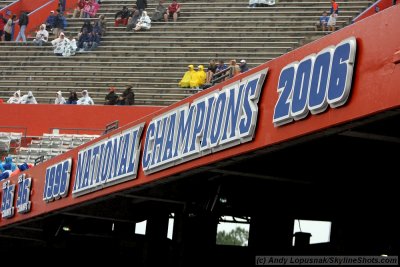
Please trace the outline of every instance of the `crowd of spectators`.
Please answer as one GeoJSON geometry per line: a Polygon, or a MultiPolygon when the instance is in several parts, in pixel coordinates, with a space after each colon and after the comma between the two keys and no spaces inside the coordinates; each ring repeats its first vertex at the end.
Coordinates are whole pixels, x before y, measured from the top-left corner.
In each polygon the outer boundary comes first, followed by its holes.
{"type": "Polygon", "coordinates": [[[121,25],[125,26],[128,31],[132,30],[136,31],[143,30],[150,30],[152,21],[145,10],[147,6],[147,1],[137,1],[136,5],[134,5],[131,11],[125,6],[123,6],[122,10],[118,11],[115,15],[114,25],[117,27],[121,25]]]}
{"type": "Polygon", "coordinates": [[[12,104],[37,104],[36,98],[33,95],[32,91],[28,91],[28,93],[22,96],[20,90],[14,92],[13,96],[7,101],[7,103],[12,104]]]}
{"type": "MultiPolygon", "coordinates": [[[[135,100],[135,96],[132,85],[127,85],[125,89],[119,96],[116,92],[117,89],[114,87],[109,87],[109,93],[105,96],[105,100],[104,105],[134,105],[135,100]]],[[[58,91],[54,100],[54,104],[91,105],[95,104],[93,100],[89,95],[89,93],[86,89],[81,91],[81,96],[79,99],[76,92],[72,90],[69,93],[68,99],[65,99],[62,94],[62,91],[58,91]]],[[[12,95],[7,102],[9,104],[38,104],[35,98],[33,95],[32,91],[28,91],[26,95],[21,96],[20,90],[17,91],[12,95]]]]}
{"type": "Polygon", "coordinates": [[[132,30],[136,31],[143,30],[150,30],[152,21],[153,22],[163,21],[168,22],[170,18],[175,22],[176,22],[180,13],[181,7],[176,0],[172,0],[172,3],[166,7],[164,5],[165,0],[160,0],[158,4],[155,8],[150,18],[146,10],[147,6],[147,0],[137,0],[135,6],[134,4],[131,10],[126,6],[123,6],[122,9],[115,14],[114,20],[115,28],[121,25],[125,26],[128,31],[132,30]]]}
{"type": "MultiPolygon", "coordinates": [[[[60,91],[56,92],[56,97],[54,101],[54,104],[66,104],[89,105],[94,105],[94,102],[90,96],[87,90],[83,90],[82,92],[81,90],[81,98],[78,98],[77,93],[74,91],[70,91],[70,95],[68,99],[67,100],[62,96],[62,92],[60,91]]],[[[21,96],[21,93],[19,89],[18,91],[14,92],[13,96],[9,98],[10,99],[6,102],[9,104],[38,104],[32,92],[33,91],[28,91],[26,95],[21,96]]]]}
{"type": "Polygon", "coordinates": [[[246,60],[242,59],[238,65],[234,59],[230,60],[230,64],[227,66],[223,60],[219,60],[217,65],[216,60],[212,59],[209,62],[209,66],[205,70],[203,65],[199,65],[196,71],[193,65],[188,65],[188,70],[187,70],[178,84],[179,87],[183,88],[200,89],[204,89],[209,87],[214,84],[228,79],[241,73],[248,71],[249,69],[247,65],[246,60]]]}
{"type": "Polygon", "coordinates": [[[106,23],[104,15],[100,15],[98,20],[92,25],[91,20],[85,20],[82,26],[80,31],[75,40],[75,37],[67,38],[63,32],[60,33],[58,38],[53,40],[51,43],[54,49],[54,53],[58,56],[68,57],[77,53],[75,52],[80,52],[91,51],[97,48],[100,44],[102,36],[104,36],[106,32],[106,23]]]}
{"type": "Polygon", "coordinates": [[[77,4],[74,10],[73,16],[74,18],[78,17],[78,13],[80,18],[94,18],[96,15],[100,7],[100,1],[92,0],[78,0],[77,4]]]}

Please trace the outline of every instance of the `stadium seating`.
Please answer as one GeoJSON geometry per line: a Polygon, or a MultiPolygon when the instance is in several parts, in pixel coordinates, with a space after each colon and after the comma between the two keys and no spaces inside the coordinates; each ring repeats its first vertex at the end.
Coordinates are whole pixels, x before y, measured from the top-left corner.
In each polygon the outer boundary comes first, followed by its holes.
{"type": "Polygon", "coordinates": [[[33,139],[28,147],[20,147],[16,154],[10,154],[9,156],[13,157],[13,161],[17,164],[21,164],[25,162],[33,164],[38,157],[43,156],[45,161],[65,152],[71,149],[79,146],[100,136],[99,135],[75,134],[44,134],[43,136],[37,139],[33,139]]]}
{"type": "MultiPolygon", "coordinates": [[[[196,1],[192,0],[183,2],[181,15],[176,23],[154,22],[150,31],[127,32],[124,27],[114,27],[114,14],[124,5],[130,7],[133,1],[104,0],[98,14],[104,14],[108,22],[107,33],[100,46],[94,51],[81,53],[69,58],[61,58],[54,55],[51,46],[37,47],[32,44],[26,46],[18,45],[13,42],[0,42],[0,98],[7,100],[17,89],[25,93],[31,89],[39,103],[53,103],[57,90],[63,91],[65,97],[67,91],[87,89],[97,105],[102,104],[110,86],[116,86],[120,94],[127,84],[132,84],[135,92],[136,104],[149,105],[168,105],[178,101],[196,92],[195,90],[182,90],[177,85],[189,64],[208,66],[209,59],[223,59],[226,63],[231,59],[245,59],[250,67],[256,66],[327,34],[315,29],[315,24],[323,10],[329,10],[330,2],[326,0],[281,0],[273,7],[247,8],[248,1],[237,0],[213,1],[196,1]]],[[[340,13],[337,25],[340,29],[350,23],[352,19],[374,1],[370,0],[356,0],[354,1],[339,1],[340,13]]],[[[68,17],[67,37],[76,36],[84,20],[68,17]]],[[[157,1],[149,1],[148,12],[151,16],[157,1]]]]}
{"type": "Polygon", "coordinates": [[[0,153],[7,153],[11,151],[14,151],[19,148],[21,144],[22,134],[23,133],[13,132],[0,132],[0,153]]]}

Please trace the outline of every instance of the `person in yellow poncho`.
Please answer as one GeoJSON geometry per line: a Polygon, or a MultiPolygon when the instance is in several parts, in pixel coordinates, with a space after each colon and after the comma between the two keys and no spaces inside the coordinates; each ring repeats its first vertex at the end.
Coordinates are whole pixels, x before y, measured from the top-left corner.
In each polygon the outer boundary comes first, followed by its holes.
{"type": "Polygon", "coordinates": [[[179,87],[183,88],[187,88],[190,87],[190,82],[192,78],[192,77],[196,72],[194,71],[194,67],[193,65],[189,65],[188,67],[188,71],[186,71],[183,77],[179,83],[179,87]]]}
{"type": "Polygon", "coordinates": [[[203,65],[199,65],[198,67],[198,71],[193,74],[195,75],[192,75],[192,79],[190,81],[190,87],[193,88],[199,89],[200,88],[205,84],[206,80],[206,72],[204,71],[204,67],[203,65]]]}

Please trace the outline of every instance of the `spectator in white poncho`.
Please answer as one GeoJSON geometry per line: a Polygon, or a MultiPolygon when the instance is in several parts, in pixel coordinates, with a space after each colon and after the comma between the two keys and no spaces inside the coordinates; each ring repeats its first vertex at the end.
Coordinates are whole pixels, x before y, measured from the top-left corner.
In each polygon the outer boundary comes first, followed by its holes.
{"type": "Polygon", "coordinates": [[[40,30],[37,32],[36,37],[33,41],[34,44],[40,46],[41,46],[48,41],[49,34],[47,30],[46,29],[46,24],[42,24],[40,27],[40,30]]]}
{"type": "Polygon", "coordinates": [[[276,1],[274,0],[249,0],[249,7],[264,7],[271,6],[275,5],[276,1]]]}
{"type": "Polygon", "coordinates": [[[33,95],[32,91],[28,91],[28,93],[27,94],[22,96],[20,103],[23,104],[37,104],[37,102],[34,96],[33,95]]]}
{"type": "Polygon", "coordinates": [[[134,31],[138,31],[142,29],[147,30],[149,30],[151,27],[151,20],[149,16],[148,16],[146,11],[144,11],[143,10],[142,15],[138,21],[135,28],[134,27],[134,31]]]}
{"type": "Polygon", "coordinates": [[[56,39],[51,42],[54,48],[54,53],[59,56],[62,56],[67,57],[73,55],[75,55],[75,52],[77,48],[76,41],[75,39],[70,40],[67,38],[66,38],[64,33],[62,31],[59,36],[60,37],[56,39]]]}
{"type": "Polygon", "coordinates": [[[81,92],[82,96],[77,102],[78,105],[94,105],[94,103],[90,96],[89,95],[87,90],[84,90],[81,92]]]}
{"type": "Polygon", "coordinates": [[[66,102],[65,98],[62,96],[62,92],[60,91],[58,91],[55,99],[55,104],[65,104],[66,102]]]}
{"type": "Polygon", "coordinates": [[[10,98],[7,102],[7,103],[12,104],[19,104],[21,99],[21,93],[19,89],[18,91],[14,92],[13,96],[11,97],[10,98]]]}

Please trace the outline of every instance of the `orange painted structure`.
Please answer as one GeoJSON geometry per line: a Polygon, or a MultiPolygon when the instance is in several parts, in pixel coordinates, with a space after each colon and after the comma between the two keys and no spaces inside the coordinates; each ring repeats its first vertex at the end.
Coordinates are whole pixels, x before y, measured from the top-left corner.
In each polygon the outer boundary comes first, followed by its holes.
{"type": "MultiPolygon", "coordinates": [[[[160,264],[164,262],[161,256],[169,251],[164,239],[156,236],[162,232],[165,221],[161,216],[173,210],[181,220],[177,228],[181,227],[174,248],[178,251],[171,266],[206,266],[216,262],[223,267],[241,260],[242,266],[254,265],[254,257],[249,260],[248,255],[295,255],[291,247],[293,220],[300,217],[329,218],[337,228],[332,228],[332,243],[336,248],[330,248],[329,253],[359,253],[349,255],[377,255],[381,248],[395,251],[398,238],[398,227],[394,225],[394,183],[392,174],[394,158],[388,155],[398,146],[398,128],[400,101],[400,68],[399,64],[400,38],[400,6],[396,5],[307,45],[170,106],[138,119],[108,134],[26,171],[26,176],[32,179],[30,198],[31,211],[0,219],[0,230],[18,229],[18,224],[32,222],[31,227],[46,227],[36,223],[54,215],[79,217],[81,222],[86,218],[125,223],[141,221],[148,216],[158,222],[151,225],[150,244],[144,254],[146,260],[160,264]],[[245,81],[258,73],[267,73],[260,92],[259,101],[252,106],[253,110],[258,109],[254,134],[251,140],[237,142],[230,147],[219,147],[186,161],[176,161],[168,167],[149,173],[142,169],[149,126],[156,119],[177,109],[194,103],[211,93],[220,94],[221,90],[238,81],[245,81]],[[357,45],[349,97],[344,105],[276,127],[273,122],[274,111],[278,100],[278,82],[283,69],[293,62],[298,62],[327,48],[336,46],[348,38],[354,38],[357,45]],[[78,165],[84,166],[83,160],[79,163],[78,154],[82,159],[107,139],[143,125],[143,134],[138,134],[140,155],[135,162],[138,170],[134,177],[102,187],[91,188],[83,194],[73,194],[74,185],[81,186],[86,180],[76,181],[78,165]],[[219,251],[215,247],[215,230],[218,216],[226,214],[253,216],[249,241],[250,251],[245,250],[242,255],[234,250],[219,251]],[[44,201],[46,169],[72,158],[72,166],[69,190],[63,198],[48,202],[44,201]],[[228,204],[223,207],[218,206],[220,196],[224,196],[228,204]],[[384,197],[374,198],[372,193],[378,190],[384,192],[384,197]],[[212,261],[203,253],[212,253],[217,257],[212,261]],[[366,213],[372,209],[381,211],[375,216],[366,213]],[[370,230],[375,223],[386,227],[370,230]],[[359,157],[361,163],[353,162],[353,157],[359,157]],[[149,206],[141,206],[145,200],[149,206]],[[381,141],[377,146],[373,140],[381,141]],[[393,142],[392,147],[386,142],[393,142]],[[179,210],[175,205],[182,205],[179,210]]],[[[11,177],[8,184],[17,184],[18,177],[11,177]]],[[[72,239],[71,248],[79,244],[80,239],[72,239]]],[[[317,255],[315,251],[301,251],[307,255],[317,255]]],[[[4,232],[8,239],[13,233],[4,232]]],[[[7,111],[3,111],[3,116],[8,118],[7,111]]]]}

